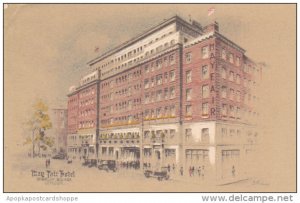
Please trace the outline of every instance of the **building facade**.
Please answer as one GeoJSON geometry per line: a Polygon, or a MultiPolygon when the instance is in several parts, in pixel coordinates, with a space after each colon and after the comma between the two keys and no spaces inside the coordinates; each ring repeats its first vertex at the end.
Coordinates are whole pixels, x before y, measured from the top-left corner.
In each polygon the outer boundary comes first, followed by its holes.
{"type": "Polygon", "coordinates": [[[98,104],[99,96],[99,76],[98,71],[95,71],[90,74],[84,77],[80,80],[80,84],[76,87],[71,88],[70,93],[68,96],[68,121],[68,157],[74,159],[78,159],[90,157],[91,158],[97,158],[98,146],[96,141],[98,133],[99,125],[98,119],[99,115],[99,102],[98,104]]]}
{"type": "Polygon", "coordinates": [[[67,126],[68,118],[68,114],[67,116],[68,110],[64,108],[56,108],[50,110],[50,115],[52,126],[48,133],[53,138],[54,142],[53,149],[53,153],[59,153],[57,152],[65,153],[67,149],[67,136],[68,124],[67,126]]]}
{"type": "Polygon", "coordinates": [[[219,33],[219,25],[215,22],[203,28],[197,21],[188,22],[176,16],[165,21],[131,40],[88,62],[91,71],[98,74],[97,79],[73,89],[69,95],[69,129],[68,144],[75,154],[82,154],[80,147],[77,142],[69,141],[71,137],[80,137],[82,124],[91,121],[95,124],[87,128],[93,131],[91,140],[87,142],[89,147],[94,147],[93,156],[99,159],[113,159],[122,164],[137,164],[142,168],[150,168],[156,170],[166,167],[175,174],[188,175],[196,173],[200,176],[207,179],[212,178],[220,182],[232,181],[246,177],[247,154],[251,152],[258,134],[255,123],[256,119],[259,114],[256,110],[256,105],[258,98],[255,91],[261,78],[262,68],[245,55],[245,50],[219,33]],[[85,111],[86,106],[80,108],[80,94],[90,88],[94,88],[96,93],[93,98],[94,104],[90,106],[95,110],[93,117],[83,116],[80,112],[85,111]]]}

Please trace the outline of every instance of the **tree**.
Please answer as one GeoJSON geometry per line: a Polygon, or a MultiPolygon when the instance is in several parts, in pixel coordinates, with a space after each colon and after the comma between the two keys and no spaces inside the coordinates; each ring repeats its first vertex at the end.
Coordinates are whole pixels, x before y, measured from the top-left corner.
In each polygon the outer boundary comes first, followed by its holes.
{"type": "Polygon", "coordinates": [[[28,126],[31,132],[31,135],[27,137],[24,143],[25,144],[32,144],[32,157],[34,158],[35,154],[35,150],[37,146],[38,148],[38,153],[40,156],[40,149],[45,150],[49,147],[53,147],[54,141],[52,137],[47,137],[46,134],[46,130],[50,129],[52,128],[52,124],[50,120],[50,118],[48,114],[48,108],[46,104],[41,100],[38,100],[33,106],[33,114],[31,118],[27,123],[28,126]]]}

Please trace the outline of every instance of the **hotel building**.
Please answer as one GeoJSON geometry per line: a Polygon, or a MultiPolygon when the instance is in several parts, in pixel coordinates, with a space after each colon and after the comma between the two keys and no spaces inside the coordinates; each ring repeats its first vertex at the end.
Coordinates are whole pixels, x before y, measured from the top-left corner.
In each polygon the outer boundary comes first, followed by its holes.
{"type": "Polygon", "coordinates": [[[158,169],[169,166],[176,173],[182,170],[185,176],[192,170],[201,170],[206,179],[211,178],[219,182],[233,181],[247,177],[246,171],[248,154],[252,151],[258,135],[255,122],[259,114],[256,110],[256,104],[258,100],[256,90],[261,79],[262,67],[247,57],[244,49],[221,34],[217,22],[202,27],[200,23],[193,21],[187,22],[176,15],[132,39],[88,62],[91,74],[82,79],[79,86],[72,89],[68,96],[68,152],[74,158],[79,156],[92,157],[99,159],[113,159],[119,162],[138,162],[142,168],[158,169]]]}

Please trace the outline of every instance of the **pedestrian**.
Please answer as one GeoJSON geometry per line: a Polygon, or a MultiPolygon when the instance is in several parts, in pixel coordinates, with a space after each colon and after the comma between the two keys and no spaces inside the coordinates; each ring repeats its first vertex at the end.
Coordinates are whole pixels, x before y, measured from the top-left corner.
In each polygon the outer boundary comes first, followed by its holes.
{"type": "Polygon", "coordinates": [[[192,174],[192,167],[190,165],[189,170],[189,175],[191,178],[192,174]]]}
{"type": "Polygon", "coordinates": [[[201,177],[201,166],[199,166],[198,169],[198,176],[201,177]]]}
{"type": "Polygon", "coordinates": [[[48,168],[48,158],[47,160],[46,158],[45,163],[46,168],[48,168]]]}
{"type": "Polygon", "coordinates": [[[232,169],[232,176],[235,177],[235,168],[233,164],[232,169]]]}
{"type": "Polygon", "coordinates": [[[168,167],[168,172],[170,172],[171,167],[169,163],[168,165],[167,169],[168,167]]]}
{"type": "Polygon", "coordinates": [[[195,168],[193,165],[192,170],[192,176],[194,176],[195,168]]]}
{"type": "Polygon", "coordinates": [[[48,167],[50,167],[50,159],[48,159],[48,167]]]}
{"type": "Polygon", "coordinates": [[[182,168],[181,166],[180,171],[181,176],[183,176],[183,166],[182,168]]]}

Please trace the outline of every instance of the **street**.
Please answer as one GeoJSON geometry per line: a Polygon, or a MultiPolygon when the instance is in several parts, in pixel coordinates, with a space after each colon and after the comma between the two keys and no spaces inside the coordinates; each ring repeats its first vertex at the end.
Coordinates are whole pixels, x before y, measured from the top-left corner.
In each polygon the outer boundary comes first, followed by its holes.
{"type": "MultiPolygon", "coordinates": [[[[257,185],[254,186],[251,181],[244,181],[234,184],[221,186],[217,186],[207,183],[203,183],[202,179],[197,179],[197,177],[183,177],[180,179],[175,179],[171,176],[170,180],[159,181],[155,178],[145,178],[145,177],[141,170],[135,170],[123,169],[113,172],[100,171],[99,169],[94,167],[90,168],[81,166],[81,163],[75,162],[68,164],[66,160],[57,160],[51,159],[50,166],[46,168],[45,163],[45,159],[37,158],[33,159],[27,158],[12,166],[11,171],[15,174],[14,179],[17,179],[23,186],[18,185],[18,188],[24,188],[24,190],[19,192],[33,191],[42,192],[208,192],[253,191],[257,190],[257,185]],[[70,176],[61,178],[61,172],[70,176]],[[43,173],[44,179],[40,177],[43,173]]],[[[13,187],[8,189],[7,191],[14,191],[13,187]]],[[[266,186],[260,185],[260,189],[266,186]]]]}

